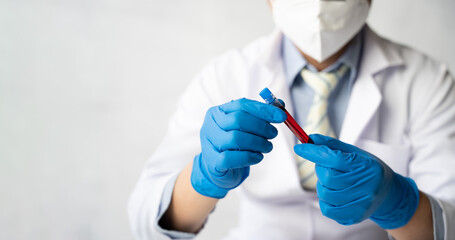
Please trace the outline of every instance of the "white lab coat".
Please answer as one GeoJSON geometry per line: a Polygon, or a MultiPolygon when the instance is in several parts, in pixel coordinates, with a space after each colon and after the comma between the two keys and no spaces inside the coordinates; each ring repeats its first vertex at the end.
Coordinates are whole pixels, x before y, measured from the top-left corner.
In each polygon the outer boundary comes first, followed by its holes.
{"type": "MultiPolygon", "coordinates": [[[[353,87],[340,135],[342,141],[358,146],[378,156],[396,172],[414,179],[420,190],[436,198],[443,209],[446,239],[455,239],[455,84],[446,66],[412,50],[383,39],[367,27],[361,67],[353,87]]],[[[181,97],[165,138],[147,164],[130,200],[129,213],[134,234],[140,239],[169,239],[156,231],[154,225],[163,190],[167,182],[200,152],[199,132],[206,112],[209,107],[242,97],[260,100],[258,93],[266,86],[286,102],[288,110],[292,111],[289,88],[285,78],[280,50],[282,35],[277,31],[269,36],[260,39],[242,49],[231,51],[213,60],[190,85],[181,97]]],[[[238,193],[241,201],[239,226],[231,231],[227,239],[382,239],[387,238],[386,232],[369,220],[353,226],[343,226],[323,216],[320,211],[315,193],[303,191],[299,184],[293,149],[296,139],[283,124],[276,126],[280,134],[273,140],[274,148],[261,163],[251,168],[250,175],[240,187],[232,191],[238,193]]]]}

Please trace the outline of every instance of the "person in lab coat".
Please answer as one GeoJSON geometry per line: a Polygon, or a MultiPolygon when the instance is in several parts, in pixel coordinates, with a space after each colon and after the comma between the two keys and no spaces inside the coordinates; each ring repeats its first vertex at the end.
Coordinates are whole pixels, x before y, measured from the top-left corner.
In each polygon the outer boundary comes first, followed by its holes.
{"type": "Polygon", "coordinates": [[[455,83],[446,66],[420,53],[382,38],[373,32],[365,23],[371,2],[366,0],[327,1],[317,0],[269,0],[278,30],[241,49],[229,51],[212,61],[193,81],[180,98],[178,107],[170,122],[168,132],[146,166],[130,199],[129,206],[130,221],[136,239],[191,239],[200,231],[218,201],[230,191],[236,191],[240,199],[240,223],[225,239],[388,239],[455,239],[455,123],[455,83]],[[286,103],[286,107],[309,133],[321,133],[310,135],[315,144],[297,144],[295,138],[282,122],[287,118],[281,109],[260,102],[258,93],[266,86],[286,103]]]}

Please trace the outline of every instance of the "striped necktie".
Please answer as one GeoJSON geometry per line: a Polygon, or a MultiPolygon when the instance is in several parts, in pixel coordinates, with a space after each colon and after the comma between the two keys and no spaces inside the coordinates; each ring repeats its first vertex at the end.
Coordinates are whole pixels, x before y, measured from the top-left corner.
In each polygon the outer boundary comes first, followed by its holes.
{"type": "MultiPolygon", "coordinates": [[[[317,133],[333,137],[335,137],[335,134],[332,128],[327,114],[328,100],[330,95],[336,87],[340,79],[348,72],[349,68],[342,64],[338,69],[332,72],[326,73],[321,72],[317,73],[312,72],[306,68],[302,70],[301,75],[306,84],[314,90],[314,99],[308,114],[307,120],[304,129],[309,133],[317,133]]],[[[316,187],[317,179],[315,172],[315,164],[297,155],[297,161],[299,172],[301,186],[305,189],[314,191],[316,187]]]]}

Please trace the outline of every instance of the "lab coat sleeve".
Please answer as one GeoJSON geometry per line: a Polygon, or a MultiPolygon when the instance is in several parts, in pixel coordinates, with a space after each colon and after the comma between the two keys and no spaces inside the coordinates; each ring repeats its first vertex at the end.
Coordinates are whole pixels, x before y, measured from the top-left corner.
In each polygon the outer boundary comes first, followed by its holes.
{"type": "Polygon", "coordinates": [[[177,176],[177,174],[175,177],[171,178],[171,180],[167,183],[162,195],[162,196],[158,213],[157,212],[158,217],[155,219],[154,223],[154,227],[159,233],[167,236],[172,239],[193,239],[196,235],[197,234],[171,230],[163,229],[159,223],[159,222],[164,214],[168,208],[169,207],[172,196],[173,190],[177,176]]]}
{"type": "Polygon", "coordinates": [[[443,240],[444,238],[445,233],[444,218],[441,205],[440,205],[438,201],[429,195],[426,196],[428,197],[430,204],[432,213],[434,237],[435,240],[443,240]]]}
{"type": "MultiPolygon", "coordinates": [[[[415,180],[419,189],[435,200],[442,209],[442,217],[443,221],[435,219],[439,224],[444,224],[444,239],[455,239],[455,197],[455,83],[453,78],[449,73],[446,66],[433,63],[429,63],[431,69],[437,69],[437,76],[430,81],[422,79],[428,75],[424,73],[420,76],[421,80],[416,80],[410,95],[411,101],[409,133],[412,149],[412,159],[409,165],[409,176],[415,180]]],[[[436,71],[425,71],[426,73],[430,72],[434,73],[436,71]]]]}
{"type": "Polygon", "coordinates": [[[159,216],[161,200],[167,184],[178,175],[181,170],[201,151],[199,137],[199,133],[206,111],[212,106],[218,105],[225,101],[221,89],[216,73],[216,65],[213,60],[192,83],[188,87],[178,101],[177,108],[170,121],[167,132],[155,152],[148,161],[130,197],[128,205],[128,212],[132,231],[136,239],[142,240],[151,239],[172,239],[158,228],[156,224],[159,216]]]}

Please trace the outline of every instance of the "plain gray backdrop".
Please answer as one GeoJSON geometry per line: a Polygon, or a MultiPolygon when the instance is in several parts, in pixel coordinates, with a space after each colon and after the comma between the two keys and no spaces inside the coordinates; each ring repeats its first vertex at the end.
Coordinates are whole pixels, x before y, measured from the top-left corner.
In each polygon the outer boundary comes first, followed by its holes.
{"type": "MultiPolygon", "coordinates": [[[[132,239],[126,212],[127,200],[144,164],[162,138],[178,97],[192,78],[212,57],[232,48],[240,47],[274,29],[266,0],[165,0],[0,0],[0,239],[86,240],[97,239],[132,239]]],[[[446,63],[455,71],[455,0],[374,0],[369,22],[373,28],[384,36],[418,49],[446,63]]],[[[238,201],[233,194],[221,202],[198,239],[218,239],[227,233],[236,223],[238,201]]],[[[185,144],[183,140],[175,145],[185,144]]]]}

